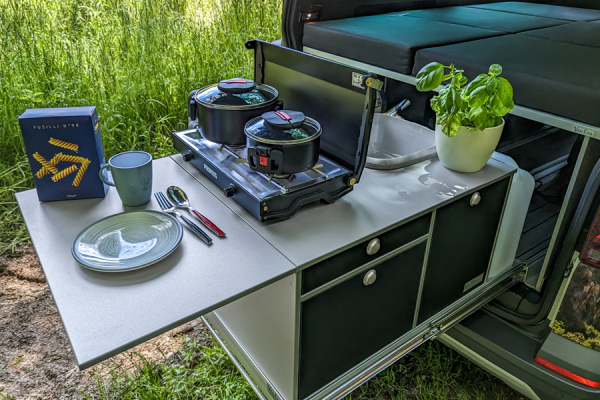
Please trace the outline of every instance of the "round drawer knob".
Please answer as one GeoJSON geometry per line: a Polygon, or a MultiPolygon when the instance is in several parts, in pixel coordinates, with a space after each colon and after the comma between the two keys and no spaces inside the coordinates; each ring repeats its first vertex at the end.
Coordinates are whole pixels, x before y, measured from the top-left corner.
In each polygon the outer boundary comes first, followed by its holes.
{"type": "Polygon", "coordinates": [[[479,192],[475,192],[471,197],[470,202],[470,206],[475,206],[479,204],[481,200],[481,196],[479,192]]]}
{"type": "Polygon", "coordinates": [[[367,246],[367,247],[366,251],[368,255],[373,255],[377,253],[380,249],[380,242],[378,238],[375,238],[371,240],[367,246]]]}
{"type": "Polygon", "coordinates": [[[367,286],[372,284],[376,281],[377,275],[375,270],[373,269],[371,270],[369,270],[365,275],[363,279],[363,283],[367,286]]]}

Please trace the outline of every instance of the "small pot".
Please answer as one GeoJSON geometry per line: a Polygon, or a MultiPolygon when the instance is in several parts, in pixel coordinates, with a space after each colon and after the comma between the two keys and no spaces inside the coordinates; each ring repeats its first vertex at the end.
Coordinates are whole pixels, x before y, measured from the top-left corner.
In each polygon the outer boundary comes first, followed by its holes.
{"type": "Polygon", "coordinates": [[[216,143],[236,146],[245,144],[244,126],[250,119],[259,116],[268,111],[274,110],[278,101],[278,93],[276,89],[268,85],[258,84],[251,80],[235,78],[207,86],[190,95],[190,104],[188,104],[188,111],[190,120],[198,120],[197,128],[202,136],[206,139],[216,143]],[[192,105],[192,99],[196,103],[196,107],[192,105]]]}
{"type": "Polygon", "coordinates": [[[252,169],[266,174],[285,175],[300,173],[313,167],[318,161],[320,149],[320,142],[321,128],[318,122],[300,112],[287,110],[268,112],[259,117],[250,120],[245,127],[248,164],[252,169]]]}
{"type": "Polygon", "coordinates": [[[503,119],[502,125],[482,130],[470,130],[466,127],[462,126],[457,135],[453,137],[447,137],[442,131],[440,125],[436,125],[435,136],[437,152],[441,163],[446,168],[460,172],[476,172],[482,169],[491,157],[498,144],[505,124],[503,119]]]}

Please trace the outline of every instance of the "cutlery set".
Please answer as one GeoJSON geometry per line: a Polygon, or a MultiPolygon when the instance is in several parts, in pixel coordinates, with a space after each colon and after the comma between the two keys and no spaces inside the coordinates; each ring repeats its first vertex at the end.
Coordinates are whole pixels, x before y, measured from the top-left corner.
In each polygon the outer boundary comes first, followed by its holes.
{"type": "Polygon", "coordinates": [[[154,195],[162,211],[174,215],[186,224],[190,230],[204,241],[208,245],[212,245],[212,238],[201,228],[189,219],[176,210],[178,208],[187,209],[192,213],[213,233],[219,237],[224,237],[227,235],[212,222],[207,218],[192,207],[184,191],[176,186],[170,186],[167,190],[168,199],[163,192],[155,192],[154,195]]]}

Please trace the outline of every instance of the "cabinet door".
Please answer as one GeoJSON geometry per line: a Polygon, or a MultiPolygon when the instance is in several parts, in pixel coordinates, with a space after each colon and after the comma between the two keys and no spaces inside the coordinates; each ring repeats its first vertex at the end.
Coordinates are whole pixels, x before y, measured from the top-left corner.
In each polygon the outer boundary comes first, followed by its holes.
{"type": "Polygon", "coordinates": [[[414,315],[426,243],[422,243],[372,268],[376,271],[376,280],[368,286],[363,281],[369,270],[359,274],[302,303],[299,384],[299,398],[303,399],[398,338],[411,329],[414,315]]]}
{"type": "Polygon", "coordinates": [[[437,210],[428,258],[418,320],[419,324],[434,315],[483,283],[488,267],[509,184],[510,177],[479,190],[480,200],[478,204],[471,205],[472,194],[437,210]]]}

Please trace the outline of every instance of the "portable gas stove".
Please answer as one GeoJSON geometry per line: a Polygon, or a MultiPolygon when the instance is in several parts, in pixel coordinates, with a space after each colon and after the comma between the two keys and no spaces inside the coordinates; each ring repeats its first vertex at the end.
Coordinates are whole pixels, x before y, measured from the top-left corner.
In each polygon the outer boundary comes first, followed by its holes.
{"type": "Polygon", "coordinates": [[[173,133],[175,148],[182,154],[185,161],[190,162],[223,190],[226,196],[234,199],[260,221],[275,221],[289,218],[303,205],[322,200],[331,203],[352,191],[353,187],[359,180],[366,161],[367,148],[375,105],[376,89],[381,88],[382,82],[366,72],[300,52],[260,41],[248,41],[245,46],[255,51],[255,63],[254,81],[267,84],[276,88],[287,108],[301,111],[319,121],[322,127],[320,156],[317,164],[307,171],[286,176],[268,175],[252,170],[247,163],[245,146],[235,147],[226,146],[203,139],[198,127],[198,120],[190,121],[190,129],[173,133]]]}

